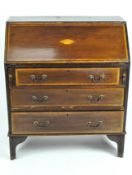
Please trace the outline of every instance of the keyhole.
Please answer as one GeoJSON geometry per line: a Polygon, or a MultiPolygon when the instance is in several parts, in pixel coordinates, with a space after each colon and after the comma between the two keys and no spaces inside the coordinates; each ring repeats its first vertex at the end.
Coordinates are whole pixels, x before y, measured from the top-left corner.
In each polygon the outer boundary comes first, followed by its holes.
{"type": "Polygon", "coordinates": [[[66,90],[67,94],[69,91],[67,88],[66,90]]]}
{"type": "Polygon", "coordinates": [[[70,118],[69,113],[66,114],[68,121],[70,118]]]}

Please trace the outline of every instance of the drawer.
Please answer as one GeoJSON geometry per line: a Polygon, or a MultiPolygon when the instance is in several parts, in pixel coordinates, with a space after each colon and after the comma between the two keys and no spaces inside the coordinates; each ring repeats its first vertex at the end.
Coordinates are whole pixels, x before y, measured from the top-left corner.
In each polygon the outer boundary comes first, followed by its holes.
{"type": "Polygon", "coordinates": [[[117,112],[119,111],[111,112],[101,112],[97,111],[99,112],[13,112],[11,116],[12,126],[12,134],[39,134],[68,133],[83,133],[87,134],[94,133],[121,133],[123,130],[123,124],[124,112],[117,112]]]}
{"type": "Polygon", "coordinates": [[[106,88],[102,89],[98,88],[88,89],[29,89],[25,88],[27,89],[12,89],[11,92],[11,107],[17,109],[21,108],[30,110],[37,109],[43,109],[41,110],[48,109],[63,109],[67,110],[72,109],[72,110],[77,109],[89,109],[93,107],[95,109],[104,109],[104,107],[109,109],[110,108],[112,109],[119,108],[123,107],[124,99],[124,89],[122,88],[106,88]]]}
{"type": "Polygon", "coordinates": [[[120,68],[26,68],[17,68],[15,73],[16,77],[16,86],[27,86],[54,85],[118,85],[120,80],[120,68]]]}

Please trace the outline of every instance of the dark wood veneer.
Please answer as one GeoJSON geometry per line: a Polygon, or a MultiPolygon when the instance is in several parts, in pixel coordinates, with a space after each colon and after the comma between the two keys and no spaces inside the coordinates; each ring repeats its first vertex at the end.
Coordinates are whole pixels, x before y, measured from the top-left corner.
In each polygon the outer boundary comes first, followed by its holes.
{"type": "Polygon", "coordinates": [[[126,34],[125,23],[121,22],[114,23],[110,22],[98,22],[92,23],[94,22],[84,23],[79,22],[73,23],[56,23],[58,22],[48,23],[39,22],[33,23],[28,22],[23,24],[22,22],[18,23],[8,22],[7,39],[8,44],[6,50],[7,50],[6,55],[7,59],[5,60],[9,63],[25,63],[29,62],[31,63],[35,62],[52,63],[60,63],[60,62],[64,63],[68,62],[73,63],[73,62],[77,63],[96,62],[96,63],[101,62],[128,62],[128,51],[126,41],[126,34]],[[66,39],[74,40],[74,44],[63,44],[59,42],[66,39]]]}
{"type": "Polygon", "coordinates": [[[15,73],[16,75],[16,86],[36,86],[55,85],[101,85],[119,85],[120,75],[120,68],[110,68],[106,67],[108,68],[58,68],[30,68],[26,69],[18,68],[15,73]],[[89,77],[92,76],[94,77],[89,77]]]}
{"type": "Polygon", "coordinates": [[[107,107],[112,109],[121,109],[123,108],[124,100],[124,88],[102,88],[104,89],[99,88],[75,89],[77,88],[71,89],[42,89],[32,89],[34,88],[28,89],[21,89],[13,88],[11,91],[11,107],[13,108],[22,109],[26,109],[30,108],[30,110],[36,109],[37,110],[43,108],[44,111],[46,108],[53,109],[59,108],[60,110],[68,108],[69,109],[77,109],[77,108],[81,110],[81,109],[85,108],[85,110],[87,110],[93,107],[97,110],[98,109],[107,109],[107,107]]]}
{"type": "Polygon", "coordinates": [[[121,133],[123,128],[123,117],[124,113],[122,112],[106,112],[102,111],[104,112],[36,112],[28,112],[26,113],[22,112],[20,113],[16,112],[12,113],[12,134],[20,134],[31,135],[35,134],[35,135],[39,134],[64,133],[88,133],[86,134],[95,133],[121,133]]]}

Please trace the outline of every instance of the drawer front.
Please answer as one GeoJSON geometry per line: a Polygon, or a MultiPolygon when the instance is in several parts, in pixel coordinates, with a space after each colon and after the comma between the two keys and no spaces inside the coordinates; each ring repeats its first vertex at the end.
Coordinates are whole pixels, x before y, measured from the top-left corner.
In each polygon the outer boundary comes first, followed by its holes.
{"type": "Polygon", "coordinates": [[[17,68],[15,73],[16,75],[16,86],[31,86],[50,85],[118,85],[120,80],[120,68],[38,68],[17,68]]]}
{"type": "Polygon", "coordinates": [[[14,112],[11,117],[12,119],[12,134],[39,134],[68,133],[106,133],[121,133],[123,130],[123,124],[124,112],[120,112],[114,111],[116,112],[33,112],[14,112]]]}
{"type": "Polygon", "coordinates": [[[19,109],[19,108],[30,109],[30,110],[40,108],[44,110],[44,109],[48,108],[69,109],[74,109],[78,106],[79,109],[87,109],[91,107],[95,107],[96,109],[100,109],[100,108],[104,109],[104,107],[111,107],[116,108],[123,107],[124,95],[124,89],[122,88],[109,88],[99,89],[96,88],[92,89],[12,89],[11,92],[11,107],[19,109]]]}

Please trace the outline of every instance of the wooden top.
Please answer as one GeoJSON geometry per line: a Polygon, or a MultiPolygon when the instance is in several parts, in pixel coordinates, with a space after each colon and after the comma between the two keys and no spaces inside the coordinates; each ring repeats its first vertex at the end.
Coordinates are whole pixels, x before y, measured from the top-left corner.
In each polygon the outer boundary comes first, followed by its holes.
{"type": "Polygon", "coordinates": [[[57,21],[56,17],[47,18],[45,17],[37,21],[35,17],[31,19],[27,18],[27,22],[24,18],[11,18],[7,23],[6,42],[5,59],[5,63],[93,63],[116,62],[128,62],[128,49],[127,44],[125,23],[121,20],[113,19],[107,21],[100,18],[96,19],[95,21],[90,18],[82,17],[82,20],[78,17],[66,19],[66,17],[61,18],[57,21]]]}
{"type": "Polygon", "coordinates": [[[114,22],[119,21],[119,22],[124,21],[122,17],[118,16],[11,16],[8,21],[13,22],[96,22],[94,21],[99,22],[103,21],[102,22],[106,21],[106,22],[110,21],[114,22]]]}

